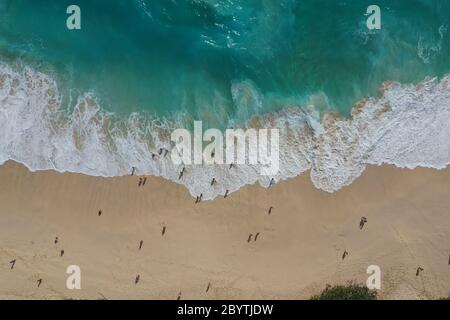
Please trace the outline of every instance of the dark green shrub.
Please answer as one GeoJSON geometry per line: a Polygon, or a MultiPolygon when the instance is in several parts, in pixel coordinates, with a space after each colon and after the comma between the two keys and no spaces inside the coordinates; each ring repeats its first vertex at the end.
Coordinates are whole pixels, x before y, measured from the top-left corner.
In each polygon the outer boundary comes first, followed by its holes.
{"type": "Polygon", "coordinates": [[[377,300],[377,292],[369,289],[363,285],[351,282],[345,285],[329,286],[320,294],[312,297],[311,296],[311,300],[377,300]]]}

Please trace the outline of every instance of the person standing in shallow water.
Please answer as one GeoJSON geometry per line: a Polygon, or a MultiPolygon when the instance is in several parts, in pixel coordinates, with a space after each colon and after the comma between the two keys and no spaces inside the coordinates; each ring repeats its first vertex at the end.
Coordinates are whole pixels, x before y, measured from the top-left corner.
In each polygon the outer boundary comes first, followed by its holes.
{"type": "Polygon", "coordinates": [[[179,175],[179,179],[180,181],[183,176],[185,171],[185,167],[184,166],[179,175]]]}

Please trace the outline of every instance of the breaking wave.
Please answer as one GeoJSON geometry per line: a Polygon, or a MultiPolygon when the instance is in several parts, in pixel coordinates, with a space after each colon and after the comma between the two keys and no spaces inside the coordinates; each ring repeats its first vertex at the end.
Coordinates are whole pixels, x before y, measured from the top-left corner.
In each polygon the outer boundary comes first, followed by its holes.
{"type": "MultiPolygon", "coordinates": [[[[181,166],[174,165],[166,151],[171,149],[170,134],[173,129],[187,126],[186,118],[181,113],[176,120],[165,120],[134,114],[125,119],[103,111],[94,95],[89,93],[79,96],[71,108],[66,107],[56,82],[49,76],[29,68],[17,70],[6,64],[0,64],[0,163],[12,160],[24,164],[31,170],[52,170],[107,177],[129,175],[132,167],[136,167],[136,174],[159,176],[184,185],[194,197],[202,194],[205,200],[237,190],[243,186],[258,182],[267,188],[273,178],[276,182],[293,177],[310,170],[311,179],[316,187],[328,192],[334,192],[351,183],[361,175],[367,165],[390,164],[405,168],[426,167],[441,169],[450,164],[450,76],[426,79],[416,85],[387,82],[382,86],[379,97],[363,99],[354,106],[350,118],[345,118],[333,113],[322,114],[312,106],[286,105],[280,112],[253,117],[245,126],[255,128],[280,128],[280,172],[274,177],[261,176],[258,166],[241,165],[231,168],[227,165],[186,166],[183,176],[180,180],[181,166]],[[210,182],[214,177],[217,183],[212,186],[210,182]]],[[[233,92],[246,95],[245,101],[260,101],[262,94],[245,82],[233,84],[233,92]]]]}

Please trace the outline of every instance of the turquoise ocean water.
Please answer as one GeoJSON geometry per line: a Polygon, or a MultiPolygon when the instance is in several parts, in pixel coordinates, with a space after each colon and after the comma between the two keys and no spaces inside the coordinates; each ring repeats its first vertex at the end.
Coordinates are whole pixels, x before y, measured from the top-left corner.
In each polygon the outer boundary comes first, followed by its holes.
{"type": "Polygon", "coordinates": [[[140,174],[158,175],[186,185],[194,196],[203,193],[207,199],[258,181],[267,186],[271,178],[259,176],[253,168],[242,166],[230,171],[227,167],[189,168],[183,178],[179,178],[180,168],[158,154],[161,147],[170,148],[170,129],[181,126],[191,128],[194,120],[202,120],[204,127],[225,128],[251,125],[250,119],[257,116],[282,130],[280,172],[274,179],[278,181],[310,170],[313,183],[318,187],[330,192],[350,183],[363,172],[366,165],[388,163],[404,167],[423,166],[441,168],[450,163],[450,30],[450,1],[446,0],[66,0],[0,0],[0,164],[10,159],[23,163],[33,170],[50,169],[106,176],[125,175],[133,165],[140,174]],[[66,8],[74,3],[81,8],[81,30],[68,30],[66,8]],[[381,30],[367,30],[367,7],[373,4],[381,8],[381,30]],[[365,97],[379,97],[381,102],[371,104],[355,117],[350,117],[352,106],[365,97]],[[329,123],[319,117],[329,111],[339,113],[348,120],[329,123]],[[387,80],[396,83],[384,96],[378,90],[387,80]],[[211,189],[210,181],[213,177],[219,182],[211,189]]]}
{"type": "Polygon", "coordinates": [[[125,116],[135,111],[169,118],[181,112],[217,127],[225,127],[229,118],[242,122],[256,113],[265,113],[279,110],[287,102],[301,105],[316,95],[323,98],[316,100],[319,107],[337,111],[347,116],[354,102],[366,95],[374,95],[384,80],[396,80],[405,83],[417,82],[428,76],[441,76],[450,70],[450,46],[446,32],[450,19],[450,0],[412,0],[376,1],[382,11],[382,30],[370,32],[366,27],[366,9],[374,1],[358,0],[341,1],[327,0],[90,0],[0,0],[0,55],[5,59],[24,61],[38,70],[53,74],[66,97],[68,92],[93,92],[102,102],[102,108],[125,116]],[[249,112],[238,112],[240,103],[252,103],[252,101],[236,99],[232,93],[233,84],[243,82],[266,97],[258,108],[248,108],[249,112]],[[66,28],[66,7],[75,3],[80,6],[82,15],[82,31],[71,31],[66,28]]]}

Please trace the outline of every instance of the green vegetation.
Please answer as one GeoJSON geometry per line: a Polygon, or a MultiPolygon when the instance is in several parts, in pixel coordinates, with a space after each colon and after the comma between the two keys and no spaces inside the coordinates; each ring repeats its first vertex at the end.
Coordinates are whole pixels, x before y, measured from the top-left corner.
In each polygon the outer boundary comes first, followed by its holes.
{"type": "Polygon", "coordinates": [[[346,285],[328,286],[321,294],[311,297],[311,300],[377,300],[377,292],[373,290],[369,290],[366,286],[350,282],[346,285]]]}

